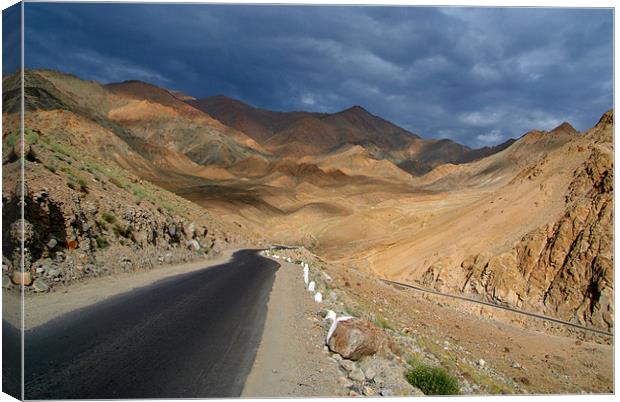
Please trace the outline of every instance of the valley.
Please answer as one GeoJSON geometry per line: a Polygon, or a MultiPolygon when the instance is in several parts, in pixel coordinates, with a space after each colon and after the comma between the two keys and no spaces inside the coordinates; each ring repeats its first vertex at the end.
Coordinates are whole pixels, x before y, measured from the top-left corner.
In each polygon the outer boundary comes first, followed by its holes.
{"type": "MultiPolygon", "coordinates": [[[[472,323],[470,316],[458,318],[463,310],[488,320],[483,334],[490,343],[493,325],[501,326],[507,339],[518,331],[520,346],[528,330],[536,334],[538,352],[556,336],[562,346],[582,338],[603,355],[609,338],[584,337],[568,330],[547,328],[487,310],[483,311],[454,302],[439,305],[392,288],[376,280],[385,279],[552,317],[608,333],[614,331],[613,234],[613,109],[604,113],[595,127],[580,133],[567,122],[547,132],[534,129],[496,146],[473,149],[450,140],[424,139],[356,105],[338,113],[280,112],[261,109],[222,95],[198,99],[136,80],[105,85],[56,71],[28,69],[25,73],[25,145],[19,145],[18,76],[3,76],[3,218],[13,229],[3,232],[3,288],[14,291],[23,283],[27,297],[37,298],[90,280],[205,259],[234,248],[262,248],[276,243],[305,248],[335,277],[342,277],[342,287],[354,276],[359,289],[345,291],[360,306],[365,296],[379,292],[385,302],[384,311],[428,304],[457,322],[472,323]],[[25,158],[25,223],[17,217],[20,194],[19,156],[25,158]],[[26,223],[26,272],[19,273],[19,224],[26,223]]],[[[552,386],[533,380],[539,392],[586,390],[585,382],[576,387],[555,381],[552,386]]],[[[601,393],[611,386],[607,359],[592,391],[601,393]]],[[[432,328],[447,327],[437,319],[432,328]]],[[[402,311],[414,323],[415,314],[402,311]]],[[[571,368],[574,378],[582,366],[571,368]]]]}

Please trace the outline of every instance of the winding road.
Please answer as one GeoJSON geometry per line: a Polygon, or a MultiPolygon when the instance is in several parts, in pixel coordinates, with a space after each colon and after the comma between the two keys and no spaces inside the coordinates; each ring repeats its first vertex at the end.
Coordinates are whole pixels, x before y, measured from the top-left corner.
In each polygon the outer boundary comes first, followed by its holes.
{"type": "Polygon", "coordinates": [[[236,397],[240,395],[254,360],[265,322],[268,300],[279,264],[261,256],[255,250],[242,250],[235,253],[231,262],[168,278],[65,315],[25,332],[25,399],[181,398],[236,397]]]}

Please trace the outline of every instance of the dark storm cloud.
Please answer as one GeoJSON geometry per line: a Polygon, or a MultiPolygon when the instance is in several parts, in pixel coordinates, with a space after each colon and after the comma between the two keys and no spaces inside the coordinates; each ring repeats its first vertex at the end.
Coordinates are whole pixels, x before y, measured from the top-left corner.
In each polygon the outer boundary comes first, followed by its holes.
{"type": "Polygon", "coordinates": [[[26,3],[26,62],[28,66],[53,68],[104,82],[139,79],[202,97],[222,93],[261,107],[279,110],[337,111],[358,104],[425,137],[447,137],[472,146],[495,144],[534,128],[549,129],[566,120],[581,130],[591,127],[602,113],[612,106],[612,11],[601,9],[519,9],[384,7],[326,7],[129,4],[54,4],[26,3]]]}

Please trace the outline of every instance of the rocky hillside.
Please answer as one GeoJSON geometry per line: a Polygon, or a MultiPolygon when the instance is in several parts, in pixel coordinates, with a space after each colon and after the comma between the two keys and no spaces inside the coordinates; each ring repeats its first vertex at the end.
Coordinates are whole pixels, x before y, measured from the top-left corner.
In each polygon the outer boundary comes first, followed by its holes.
{"type": "MultiPolygon", "coordinates": [[[[488,300],[530,310],[541,311],[552,316],[608,330],[613,330],[613,112],[609,111],[602,117],[597,125],[582,136],[575,137],[563,147],[543,157],[540,161],[525,169],[510,182],[509,186],[523,186],[541,176],[553,168],[553,160],[564,156],[567,152],[585,155],[584,161],[570,175],[571,179],[563,194],[563,205],[559,214],[543,224],[530,230],[514,243],[500,252],[486,252],[470,255],[459,264],[464,275],[447,272],[448,267],[431,266],[422,277],[421,281],[426,285],[448,290],[455,290],[480,296],[488,300]]],[[[538,191],[545,191],[545,183],[541,182],[538,191]]]]}
{"type": "Polygon", "coordinates": [[[382,277],[419,283],[448,293],[466,293],[474,297],[536,311],[607,330],[613,328],[613,264],[611,225],[613,213],[613,112],[607,113],[595,127],[582,135],[566,122],[550,131],[531,130],[516,141],[476,151],[447,140],[425,140],[357,106],[335,114],[267,111],[221,96],[198,101],[140,81],[103,85],[58,72],[39,70],[25,72],[27,146],[22,151],[15,130],[19,121],[19,76],[4,76],[4,148],[3,215],[13,230],[5,231],[4,264],[6,286],[11,286],[18,239],[19,157],[23,152],[27,170],[25,198],[29,278],[13,278],[12,283],[68,282],[90,275],[138,268],[201,256],[206,251],[265,239],[271,243],[303,244],[322,257],[382,277]]]}
{"type": "MultiPolygon", "coordinates": [[[[26,84],[25,143],[22,148],[19,136],[19,115],[15,106],[19,100],[18,81],[14,76],[4,78],[3,143],[3,220],[6,228],[3,232],[3,286],[9,288],[24,283],[28,292],[45,292],[59,286],[90,277],[142,269],[204,257],[232,246],[252,244],[252,234],[238,226],[224,223],[204,209],[149,182],[132,173],[128,168],[139,168],[143,171],[157,172],[158,167],[135,150],[134,134],[110,121],[89,106],[88,99],[80,103],[78,95],[60,91],[56,85],[42,75],[28,72],[26,84]],[[20,274],[20,237],[25,241],[25,274],[20,274]],[[25,166],[25,183],[23,191],[19,174],[22,154],[25,166]],[[23,195],[24,219],[20,217],[20,200],[23,195]]],[[[75,80],[71,90],[77,92],[85,86],[84,94],[91,91],[104,106],[98,110],[121,104],[122,100],[97,84],[83,82],[67,75],[55,79],[75,80]]]]}

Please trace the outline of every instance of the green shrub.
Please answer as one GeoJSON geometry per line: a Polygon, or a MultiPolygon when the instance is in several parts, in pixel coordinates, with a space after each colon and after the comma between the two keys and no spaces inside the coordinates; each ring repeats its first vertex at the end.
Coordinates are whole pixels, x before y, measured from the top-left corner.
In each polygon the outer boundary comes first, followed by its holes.
{"type": "Polygon", "coordinates": [[[45,164],[44,167],[48,170],[53,173],[56,173],[57,169],[56,165],[52,164],[45,164]]]}
{"type": "Polygon", "coordinates": [[[133,189],[133,194],[140,199],[141,199],[145,198],[146,194],[144,189],[138,186],[134,186],[133,189]]]}
{"type": "Polygon", "coordinates": [[[12,132],[6,136],[4,140],[5,145],[9,147],[13,147],[14,146],[19,142],[20,138],[19,132],[12,132]]]}
{"type": "Polygon", "coordinates": [[[375,325],[383,329],[386,329],[393,330],[393,328],[389,322],[383,317],[377,314],[374,320],[375,325]]]}
{"type": "Polygon", "coordinates": [[[457,395],[459,392],[459,384],[457,379],[451,375],[443,368],[422,364],[416,364],[407,374],[407,379],[410,384],[420,389],[427,395],[457,395]]]}
{"type": "Polygon", "coordinates": [[[37,143],[39,139],[39,137],[38,133],[29,129],[26,129],[25,132],[25,139],[26,143],[32,145],[37,143]]]}
{"type": "Polygon", "coordinates": [[[111,224],[114,224],[117,220],[116,216],[114,214],[106,212],[103,212],[102,214],[102,218],[107,222],[111,224]]]}
{"type": "Polygon", "coordinates": [[[118,222],[116,223],[115,223],[112,229],[114,233],[118,236],[125,237],[123,238],[131,239],[132,237],[133,232],[133,228],[129,225],[126,226],[118,222]]]}
{"type": "Polygon", "coordinates": [[[120,180],[115,177],[109,177],[109,181],[116,186],[122,189],[124,189],[126,186],[126,184],[122,183],[120,180]]]}
{"type": "Polygon", "coordinates": [[[78,177],[77,179],[77,183],[82,191],[86,192],[87,190],[87,184],[84,178],[78,177]]]}
{"type": "Polygon", "coordinates": [[[107,224],[104,220],[100,219],[97,219],[96,222],[99,227],[105,230],[109,229],[107,224]]]}
{"type": "Polygon", "coordinates": [[[99,234],[96,238],[97,247],[101,249],[106,248],[109,244],[107,240],[107,239],[100,235],[99,234]]]}

